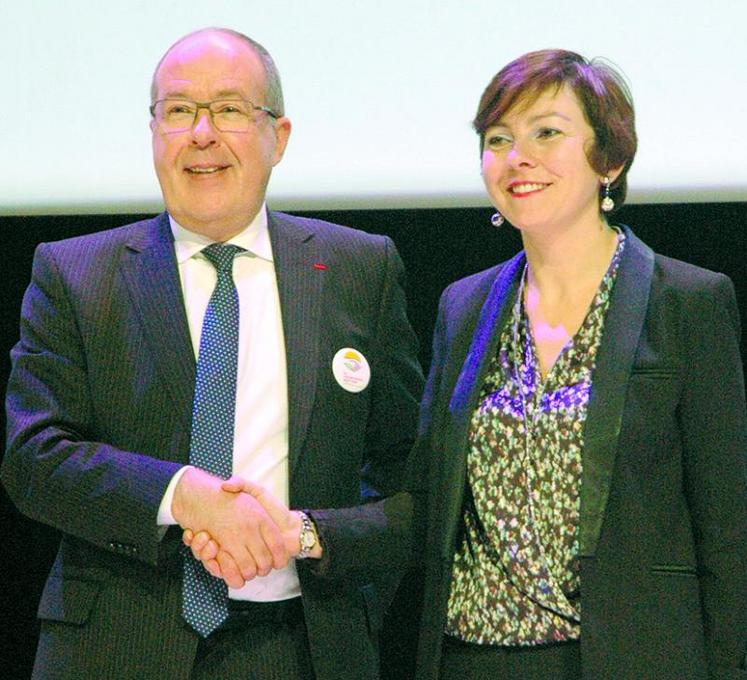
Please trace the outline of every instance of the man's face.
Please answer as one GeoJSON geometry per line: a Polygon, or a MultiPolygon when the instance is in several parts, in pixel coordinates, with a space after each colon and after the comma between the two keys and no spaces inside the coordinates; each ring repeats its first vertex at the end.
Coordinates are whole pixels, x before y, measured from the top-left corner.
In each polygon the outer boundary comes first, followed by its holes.
{"type": "MultiPolygon", "coordinates": [[[[181,132],[164,133],[155,119],[151,121],[154,163],[168,213],[183,227],[217,240],[226,240],[240,231],[253,219],[262,204],[272,168],[282,157],[290,131],[290,122],[284,116],[276,120],[265,112],[255,111],[252,124],[247,132],[221,132],[214,127],[208,109],[201,109],[192,128],[181,132]]],[[[216,32],[204,32],[191,37],[175,46],[164,59],[155,77],[157,99],[176,98],[205,102],[220,99],[245,99],[257,105],[265,105],[265,77],[261,62],[249,45],[232,35],[216,32]]]]}

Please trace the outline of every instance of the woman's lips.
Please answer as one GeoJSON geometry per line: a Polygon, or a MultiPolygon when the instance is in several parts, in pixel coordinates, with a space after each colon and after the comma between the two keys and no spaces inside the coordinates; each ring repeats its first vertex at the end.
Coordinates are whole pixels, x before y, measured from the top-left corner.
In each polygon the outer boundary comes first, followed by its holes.
{"type": "Polygon", "coordinates": [[[508,190],[511,195],[517,198],[521,198],[535,194],[542,191],[550,185],[546,183],[528,182],[516,182],[509,185],[508,190]]]}

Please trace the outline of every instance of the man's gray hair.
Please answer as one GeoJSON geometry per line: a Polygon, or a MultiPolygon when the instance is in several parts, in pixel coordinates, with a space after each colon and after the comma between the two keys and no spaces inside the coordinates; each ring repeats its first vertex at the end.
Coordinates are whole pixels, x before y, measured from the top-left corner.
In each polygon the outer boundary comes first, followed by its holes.
{"type": "Polygon", "coordinates": [[[232,29],[213,27],[208,27],[190,33],[182,37],[170,46],[159,61],[154,71],[151,83],[151,103],[155,102],[158,95],[157,89],[156,78],[161,65],[172,49],[187,39],[199,34],[213,32],[231,35],[237,38],[249,46],[259,58],[263,66],[265,77],[265,102],[252,102],[256,104],[263,104],[271,108],[273,112],[279,116],[284,115],[284,104],[280,76],[274,61],[268,51],[260,44],[244,34],[232,29]]]}

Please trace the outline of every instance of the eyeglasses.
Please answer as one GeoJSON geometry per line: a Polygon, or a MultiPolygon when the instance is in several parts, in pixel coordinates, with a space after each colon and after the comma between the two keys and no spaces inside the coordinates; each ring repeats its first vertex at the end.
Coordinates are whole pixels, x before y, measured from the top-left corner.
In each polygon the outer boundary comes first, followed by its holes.
{"type": "Polygon", "coordinates": [[[150,106],[150,112],[157,122],[161,130],[166,133],[175,133],[189,130],[194,126],[200,109],[206,109],[210,112],[211,120],[216,129],[223,132],[247,132],[254,122],[254,111],[263,111],[276,120],[279,116],[269,107],[255,105],[247,100],[217,100],[209,102],[197,102],[180,99],[163,99],[155,102],[150,106]]]}

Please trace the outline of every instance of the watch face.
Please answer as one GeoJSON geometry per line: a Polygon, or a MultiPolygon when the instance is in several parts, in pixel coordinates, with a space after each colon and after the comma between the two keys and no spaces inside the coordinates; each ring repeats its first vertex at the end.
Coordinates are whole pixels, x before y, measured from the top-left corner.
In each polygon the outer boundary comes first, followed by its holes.
{"type": "Polygon", "coordinates": [[[301,545],[303,549],[309,549],[313,547],[315,543],[315,538],[313,532],[306,529],[302,534],[301,539],[301,545]]]}

